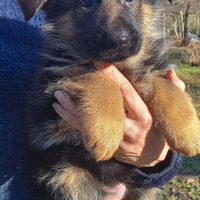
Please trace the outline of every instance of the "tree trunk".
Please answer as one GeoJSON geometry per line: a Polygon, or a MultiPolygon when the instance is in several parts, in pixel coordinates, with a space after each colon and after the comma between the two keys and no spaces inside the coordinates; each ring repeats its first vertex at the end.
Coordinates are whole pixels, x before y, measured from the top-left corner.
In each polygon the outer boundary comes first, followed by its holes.
{"type": "Polygon", "coordinates": [[[184,39],[186,39],[186,37],[189,31],[189,14],[190,4],[189,0],[188,0],[187,5],[186,11],[185,14],[184,29],[184,39]]]}
{"type": "Polygon", "coordinates": [[[184,26],[183,13],[184,12],[180,11],[180,27],[181,25],[180,34],[181,38],[185,37],[184,36],[184,26]]]}
{"type": "Polygon", "coordinates": [[[178,20],[176,16],[174,16],[174,31],[177,39],[178,37],[179,39],[179,34],[177,29],[179,28],[177,28],[178,20]]]}
{"type": "Polygon", "coordinates": [[[198,13],[197,14],[197,29],[196,34],[199,35],[199,24],[200,26],[199,19],[200,17],[198,13]]]}

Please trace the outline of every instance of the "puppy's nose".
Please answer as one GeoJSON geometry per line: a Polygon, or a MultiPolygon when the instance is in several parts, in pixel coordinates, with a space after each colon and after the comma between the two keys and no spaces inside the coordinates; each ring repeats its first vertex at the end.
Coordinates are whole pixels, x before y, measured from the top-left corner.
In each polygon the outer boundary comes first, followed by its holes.
{"type": "Polygon", "coordinates": [[[130,37],[128,33],[127,32],[123,32],[121,33],[115,33],[109,37],[107,39],[107,43],[109,48],[112,49],[116,49],[125,47],[130,41],[130,37]]]}

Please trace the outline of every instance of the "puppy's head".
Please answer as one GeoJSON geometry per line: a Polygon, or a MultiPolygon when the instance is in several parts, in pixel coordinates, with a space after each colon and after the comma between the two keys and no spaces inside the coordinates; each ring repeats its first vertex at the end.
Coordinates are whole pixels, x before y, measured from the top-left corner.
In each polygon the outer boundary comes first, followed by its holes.
{"type": "Polygon", "coordinates": [[[154,7],[156,7],[158,0],[78,0],[47,0],[23,0],[18,0],[27,21],[42,7],[47,10],[47,23],[51,24],[51,28],[49,30],[60,38],[65,44],[65,42],[81,57],[85,59],[90,59],[100,61],[109,62],[111,63],[121,61],[138,54],[141,50],[141,48],[144,38],[143,34],[150,34],[148,26],[155,17],[154,12],[154,7]]]}

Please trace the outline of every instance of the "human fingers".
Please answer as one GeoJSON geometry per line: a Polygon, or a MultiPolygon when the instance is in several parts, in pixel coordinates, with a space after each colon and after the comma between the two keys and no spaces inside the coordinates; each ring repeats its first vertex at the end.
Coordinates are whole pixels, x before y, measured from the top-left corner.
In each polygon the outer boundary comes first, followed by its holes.
{"type": "Polygon", "coordinates": [[[165,159],[166,156],[169,149],[168,145],[166,143],[164,136],[157,130],[153,129],[152,124],[153,126],[153,119],[151,114],[148,108],[136,91],[125,77],[112,65],[104,66],[103,68],[99,67],[97,62],[97,69],[116,82],[119,86],[122,92],[124,99],[124,105],[127,111],[128,111],[127,115],[126,124],[124,131],[124,139],[120,144],[119,149],[115,153],[113,157],[119,161],[134,165],[138,167],[144,167],[153,166],[157,163],[165,159]]]}
{"type": "MultiPolygon", "coordinates": [[[[152,141],[155,145],[155,141],[152,136],[150,139],[149,134],[153,132],[152,130],[153,120],[152,116],[148,108],[136,91],[125,77],[124,77],[114,66],[110,65],[103,68],[98,69],[107,76],[115,81],[119,86],[122,92],[124,99],[124,105],[127,111],[126,117],[126,123],[124,131],[124,139],[120,144],[119,149],[115,153],[113,157],[119,161],[134,165],[139,167],[155,165],[157,163],[167,154],[165,150],[165,143],[163,135],[161,135],[161,142],[155,146],[152,147],[152,141]]],[[[153,133],[153,136],[157,134],[158,133],[153,133]]]]}
{"type": "Polygon", "coordinates": [[[165,140],[164,136],[157,130],[152,127],[150,131],[148,132],[144,131],[139,134],[134,134],[134,136],[128,140],[125,138],[121,143],[119,148],[115,153],[113,157],[117,160],[126,163],[133,165],[137,167],[151,167],[163,160],[165,159],[167,154],[169,150],[169,147],[165,140]]]}
{"type": "Polygon", "coordinates": [[[76,129],[80,131],[81,131],[82,128],[81,127],[80,119],[76,116],[74,106],[71,101],[69,97],[66,92],[64,92],[57,90],[54,94],[55,98],[57,99],[59,103],[53,103],[52,105],[55,110],[60,116],[60,117],[70,125],[76,129]]]}
{"type": "Polygon", "coordinates": [[[176,76],[176,72],[172,69],[171,69],[167,71],[167,79],[172,82],[172,83],[178,87],[183,91],[185,91],[185,85],[183,81],[179,79],[177,75],[176,76]]]}

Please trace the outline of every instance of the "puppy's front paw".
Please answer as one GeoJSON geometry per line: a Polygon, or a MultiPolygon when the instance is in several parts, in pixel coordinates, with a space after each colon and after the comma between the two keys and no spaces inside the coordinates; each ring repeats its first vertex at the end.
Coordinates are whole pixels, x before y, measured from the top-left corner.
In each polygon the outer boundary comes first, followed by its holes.
{"type": "Polygon", "coordinates": [[[123,132],[125,124],[125,116],[123,104],[123,98],[120,90],[117,84],[112,80],[104,75],[100,73],[94,72],[95,73],[90,73],[79,76],[71,80],[64,80],[58,83],[57,89],[58,88],[67,92],[71,99],[74,103],[77,109],[78,116],[81,120],[83,125],[83,138],[86,146],[91,153],[96,159],[97,161],[110,159],[118,148],[120,143],[123,138],[123,132]]]}
{"type": "Polygon", "coordinates": [[[154,80],[154,94],[149,105],[153,115],[155,123],[154,124],[159,130],[160,132],[164,134],[170,147],[174,150],[181,154],[185,156],[193,156],[200,153],[200,123],[193,105],[192,104],[190,96],[188,94],[183,92],[178,88],[168,81],[163,78],[158,78],[154,80]]]}
{"type": "Polygon", "coordinates": [[[120,143],[123,139],[123,133],[125,121],[125,116],[120,114],[121,118],[117,116],[110,119],[106,118],[108,117],[102,113],[102,116],[96,116],[94,120],[93,118],[91,123],[87,125],[84,135],[85,135],[85,142],[87,147],[91,153],[95,158],[97,161],[101,161],[110,159],[118,148],[120,143]]]}
{"type": "Polygon", "coordinates": [[[185,112],[184,118],[181,119],[181,124],[179,120],[172,122],[170,126],[169,124],[169,129],[165,129],[170,131],[165,134],[168,143],[171,148],[184,156],[188,156],[189,157],[194,156],[200,153],[200,124],[194,109],[189,109],[183,108],[182,112],[185,112]]]}

